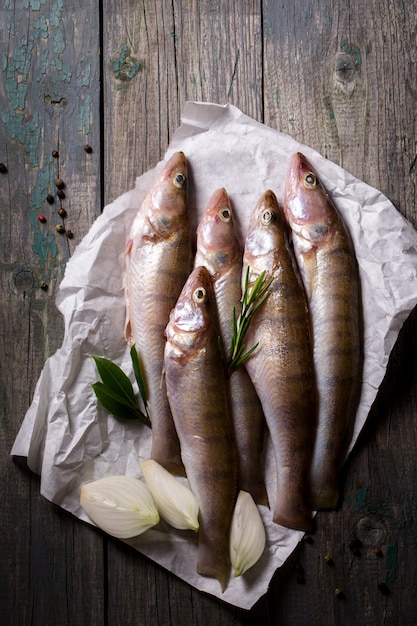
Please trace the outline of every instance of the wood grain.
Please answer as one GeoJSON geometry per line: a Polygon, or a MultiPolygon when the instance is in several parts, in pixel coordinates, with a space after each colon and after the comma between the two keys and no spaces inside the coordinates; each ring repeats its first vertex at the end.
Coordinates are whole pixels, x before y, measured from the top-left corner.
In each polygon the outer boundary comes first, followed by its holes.
{"type": "Polygon", "coordinates": [[[345,467],[343,502],[339,511],[318,514],[312,542],[303,541],[272,579],[269,591],[248,613],[200,593],[123,544],[72,518],[39,496],[39,480],[7,456],[31,399],[43,363],[62,343],[63,327],[54,300],[67,260],[104,205],[133,187],[137,176],[161,160],[178,123],[186,100],[231,102],[249,115],[309,145],[387,195],[401,213],[416,226],[416,100],[417,88],[416,1],[390,0],[359,2],[249,0],[159,1],[108,0],[67,3],[44,0],[5,0],[0,8],[0,161],[8,167],[0,176],[0,330],[1,405],[0,436],[3,510],[0,519],[0,610],[9,625],[176,625],[346,625],[415,624],[417,536],[415,486],[417,473],[416,448],[417,430],[416,311],[406,322],[391,357],[386,376],[366,426],[345,467]],[[55,180],[59,175],[65,182],[65,226],[74,232],[73,240],[59,234],[55,180]],[[49,192],[55,196],[52,206],[45,201],[49,192]],[[38,214],[46,215],[46,225],[37,221],[38,214]]]}

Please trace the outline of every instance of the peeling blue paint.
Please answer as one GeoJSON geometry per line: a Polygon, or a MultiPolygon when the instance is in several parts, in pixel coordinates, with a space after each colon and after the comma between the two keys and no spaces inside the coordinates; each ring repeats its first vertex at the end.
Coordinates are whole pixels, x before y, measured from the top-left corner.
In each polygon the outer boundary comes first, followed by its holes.
{"type": "Polygon", "coordinates": [[[90,82],[91,68],[91,63],[87,63],[82,74],[80,74],[78,78],[76,83],[79,88],[83,87],[84,86],[89,86],[90,82]]]}
{"type": "Polygon", "coordinates": [[[345,53],[353,55],[355,58],[355,65],[361,65],[362,62],[361,57],[361,53],[360,48],[352,44],[349,44],[345,41],[341,41],[340,45],[340,49],[344,51],[345,53]]]}
{"type": "Polygon", "coordinates": [[[130,80],[135,77],[141,68],[141,63],[135,58],[130,56],[130,52],[129,48],[126,44],[122,44],[121,49],[120,56],[113,59],[112,62],[112,66],[113,72],[116,78],[123,80],[130,80]]]}
{"type": "Polygon", "coordinates": [[[38,20],[38,21],[33,23],[32,25],[34,30],[33,37],[37,39],[41,38],[43,39],[47,39],[48,35],[48,27],[46,19],[44,15],[41,15],[38,20]]]}
{"type": "Polygon", "coordinates": [[[23,3],[23,8],[30,8],[35,11],[39,11],[41,6],[45,4],[47,0],[24,0],[23,3]]]}
{"type": "Polygon", "coordinates": [[[357,491],[355,495],[353,507],[353,511],[357,512],[361,509],[362,509],[366,502],[367,490],[366,486],[364,486],[357,491]]]}
{"type": "Polygon", "coordinates": [[[45,203],[45,199],[48,193],[48,186],[53,186],[54,177],[51,165],[52,159],[51,159],[38,170],[37,182],[31,193],[29,201],[29,222],[33,230],[34,238],[32,248],[33,252],[39,257],[39,267],[44,270],[48,256],[56,257],[58,254],[58,249],[55,237],[55,233],[47,229],[43,228],[37,218],[40,210],[45,203]]]}
{"type": "Polygon", "coordinates": [[[59,26],[63,16],[64,5],[63,0],[57,0],[51,7],[50,9],[49,22],[51,26],[59,27],[59,26]]]}
{"type": "MultiPolygon", "coordinates": [[[[15,34],[15,24],[14,15],[9,14],[7,17],[6,24],[7,31],[8,31],[10,35],[14,36],[15,34]]],[[[10,8],[6,6],[5,6],[4,8],[10,8]]]]}
{"type": "Polygon", "coordinates": [[[90,94],[85,95],[84,103],[80,104],[79,113],[79,117],[78,130],[82,132],[86,135],[88,135],[90,131],[91,104],[91,98],[90,94]]]}
{"type": "Polygon", "coordinates": [[[387,568],[386,573],[386,583],[393,583],[396,579],[397,575],[398,557],[398,541],[395,539],[394,543],[387,548],[386,565],[387,568]]]}

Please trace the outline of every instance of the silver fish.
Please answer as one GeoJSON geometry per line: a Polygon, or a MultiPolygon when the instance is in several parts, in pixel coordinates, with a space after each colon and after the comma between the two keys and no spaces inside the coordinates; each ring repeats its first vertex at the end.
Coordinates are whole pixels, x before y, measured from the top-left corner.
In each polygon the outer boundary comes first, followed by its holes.
{"type": "Polygon", "coordinates": [[[288,169],[286,181],[285,210],[288,222],[291,228],[294,247],[307,295],[310,312],[318,397],[318,427],[311,473],[311,503],[314,508],[336,508],[339,498],[339,475],[352,434],[358,403],[361,384],[362,358],[360,287],[359,272],[351,239],[343,222],[313,168],[304,155],[297,153],[292,158],[288,169]]]}
{"type": "Polygon", "coordinates": [[[309,322],[305,294],[290,249],[284,217],[273,192],[268,190],[261,198],[251,217],[246,238],[244,255],[243,276],[249,266],[249,285],[253,284],[262,272],[266,270],[266,278],[273,278],[267,300],[255,313],[247,333],[247,346],[259,345],[245,363],[262,404],[274,452],[276,465],[276,487],[273,516],[274,522],[295,529],[310,531],[312,524],[312,511],[307,502],[308,488],[308,478],[314,441],[316,409],[312,373],[312,358],[309,335],[309,322]]]}
{"type": "Polygon", "coordinates": [[[218,579],[223,591],[226,587],[230,572],[228,553],[229,532],[237,488],[237,463],[228,404],[226,380],[220,357],[217,338],[219,334],[210,275],[205,267],[197,267],[191,273],[172,312],[166,331],[165,366],[168,395],[181,446],[181,454],[190,486],[199,504],[199,526],[197,572],[201,575],[218,579]]]}
{"type": "Polygon", "coordinates": [[[152,427],[152,458],[173,473],[184,474],[180,456],[180,448],[169,405],[163,373],[163,361],[165,342],[164,331],[172,310],[189,273],[191,260],[191,245],[186,191],[187,175],[186,159],[182,152],[177,152],[167,162],[142,204],[132,225],[126,252],[126,278],[125,285],[127,308],[126,337],[129,344],[135,344],[144,370],[148,400],[148,406],[152,427]]]}
{"type": "MultiPolygon", "coordinates": [[[[243,256],[243,250],[237,238],[230,201],[226,189],[220,188],[213,194],[199,223],[197,230],[197,248],[195,265],[206,265],[212,279],[219,320],[223,352],[227,356],[231,344],[233,331],[232,326],[233,308],[238,316],[241,308],[241,280],[243,256]]],[[[238,453],[238,484],[240,489],[250,493],[257,504],[268,505],[268,499],[264,481],[261,459],[265,426],[265,422],[260,401],[244,367],[239,367],[229,373],[229,390],[235,440],[238,453]]]]}

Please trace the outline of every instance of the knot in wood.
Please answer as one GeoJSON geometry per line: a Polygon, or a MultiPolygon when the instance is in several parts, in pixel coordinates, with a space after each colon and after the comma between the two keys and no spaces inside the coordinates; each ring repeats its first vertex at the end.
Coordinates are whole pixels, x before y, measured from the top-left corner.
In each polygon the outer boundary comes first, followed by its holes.
{"type": "Polygon", "coordinates": [[[363,517],[357,522],[356,532],[357,536],[363,544],[364,546],[375,547],[384,544],[386,540],[386,529],[384,524],[380,520],[369,517],[363,517]]]}
{"type": "Polygon", "coordinates": [[[33,288],[34,282],[34,276],[30,270],[21,270],[15,275],[14,282],[16,287],[19,292],[25,292],[29,291],[33,288]]]}
{"type": "Polygon", "coordinates": [[[112,63],[112,68],[114,76],[120,81],[125,82],[129,81],[134,78],[141,68],[141,63],[134,57],[130,56],[130,51],[127,45],[123,44],[121,47],[121,51],[119,57],[113,58],[112,63]]]}
{"type": "Polygon", "coordinates": [[[337,80],[342,83],[346,83],[350,82],[354,80],[355,76],[356,69],[355,64],[350,55],[344,54],[339,54],[336,60],[336,67],[335,72],[337,80]]]}

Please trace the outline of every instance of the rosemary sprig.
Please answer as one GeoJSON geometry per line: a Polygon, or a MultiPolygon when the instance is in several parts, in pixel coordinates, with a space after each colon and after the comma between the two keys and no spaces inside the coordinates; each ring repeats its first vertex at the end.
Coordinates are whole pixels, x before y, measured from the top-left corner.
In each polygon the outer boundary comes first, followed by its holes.
{"type": "Polygon", "coordinates": [[[91,385],[99,402],[111,413],[116,417],[124,419],[139,419],[148,426],[151,426],[150,419],[147,408],[147,398],[144,378],[139,358],[135,346],[132,346],[130,352],[133,368],[138,385],[140,394],[145,408],[145,415],[139,409],[132,384],[129,378],[118,365],[103,357],[93,356],[98,371],[102,380],[91,385]]]}
{"type": "Polygon", "coordinates": [[[260,308],[267,298],[269,294],[269,288],[274,278],[265,279],[266,273],[266,269],[260,274],[251,288],[249,288],[249,266],[246,272],[243,292],[242,303],[240,314],[236,317],[236,308],[233,309],[232,324],[232,338],[228,358],[228,372],[240,366],[254,351],[258,347],[258,343],[246,352],[245,351],[244,339],[255,312],[260,308]]]}

